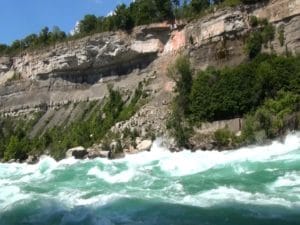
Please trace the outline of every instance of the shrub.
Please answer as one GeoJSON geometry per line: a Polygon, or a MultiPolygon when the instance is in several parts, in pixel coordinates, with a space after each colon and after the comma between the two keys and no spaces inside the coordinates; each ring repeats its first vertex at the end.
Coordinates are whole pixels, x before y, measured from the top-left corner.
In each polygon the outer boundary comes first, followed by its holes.
{"type": "Polygon", "coordinates": [[[250,19],[250,23],[251,27],[255,27],[258,26],[258,22],[259,24],[258,19],[256,16],[251,16],[250,19]]]}
{"type": "Polygon", "coordinates": [[[267,47],[269,42],[273,40],[274,40],[275,34],[275,27],[271,24],[265,19],[257,19],[256,17],[252,16],[250,19],[250,24],[254,27],[258,25],[262,25],[261,26],[254,30],[249,36],[246,41],[245,49],[250,59],[256,58],[255,57],[259,54],[260,54],[262,47],[262,43],[266,47],[267,47]]]}
{"type": "Polygon", "coordinates": [[[246,64],[233,69],[229,69],[219,70],[209,69],[203,72],[199,72],[193,84],[190,97],[191,101],[191,117],[194,122],[203,121],[209,121],[227,119],[240,116],[247,112],[257,105],[258,105],[260,96],[260,87],[256,80],[254,67],[250,65],[246,64]]]}
{"type": "Polygon", "coordinates": [[[252,59],[254,58],[261,52],[262,46],[263,41],[260,33],[258,32],[253,32],[249,37],[246,42],[246,52],[247,52],[250,59],[252,59]]]}
{"type": "Polygon", "coordinates": [[[178,107],[175,102],[173,105],[172,112],[168,120],[167,125],[167,129],[169,129],[171,134],[175,139],[178,146],[181,147],[188,147],[189,139],[190,134],[191,132],[184,120],[184,116],[183,113],[179,107],[178,107]]]}
{"type": "Polygon", "coordinates": [[[232,145],[234,135],[228,128],[224,128],[222,129],[218,129],[218,130],[214,132],[214,138],[216,142],[219,147],[225,147],[230,145],[231,143],[232,145]]]}
{"type": "Polygon", "coordinates": [[[123,148],[120,140],[119,138],[116,143],[115,152],[116,153],[122,153],[123,152],[123,148]]]}
{"type": "Polygon", "coordinates": [[[242,116],[255,109],[264,102],[266,98],[275,98],[280,90],[288,90],[294,93],[299,93],[300,87],[300,67],[298,58],[289,57],[289,58],[277,56],[260,55],[252,61],[238,66],[234,68],[227,68],[220,70],[210,68],[197,74],[196,78],[193,83],[190,98],[190,111],[189,118],[195,123],[205,121],[209,121],[229,119],[242,116]]]}
{"type": "Polygon", "coordinates": [[[177,106],[182,110],[185,115],[187,115],[189,111],[189,107],[190,101],[189,96],[191,91],[193,79],[192,76],[192,72],[190,62],[188,58],[183,56],[180,56],[176,61],[174,65],[171,65],[168,70],[168,76],[172,78],[175,81],[176,85],[176,90],[175,90],[178,94],[175,100],[177,106]]]}
{"type": "Polygon", "coordinates": [[[280,27],[279,25],[278,32],[278,36],[279,42],[281,46],[284,46],[285,41],[284,26],[285,25],[281,25],[280,27]]]}
{"type": "Polygon", "coordinates": [[[300,110],[300,95],[295,93],[279,91],[275,99],[267,99],[262,106],[257,109],[253,114],[247,116],[244,124],[242,134],[243,138],[247,143],[251,143],[259,141],[259,139],[273,138],[282,134],[289,129],[297,129],[299,125],[297,114],[300,110]]]}
{"type": "Polygon", "coordinates": [[[262,42],[267,46],[268,42],[273,41],[275,36],[275,27],[271,24],[267,22],[267,23],[264,27],[261,33],[262,38],[262,42]]]}
{"type": "Polygon", "coordinates": [[[174,65],[169,68],[168,75],[174,80],[176,84],[176,88],[177,96],[174,98],[172,112],[167,125],[167,128],[170,129],[172,134],[175,138],[179,147],[187,147],[190,131],[187,127],[186,122],[186,118],[190,112],[190,98],[189,98],[192,86],[193,79],[192,78],[192,73],[190,63],[187,57],[181,56],[176,61],[174,65]]]}

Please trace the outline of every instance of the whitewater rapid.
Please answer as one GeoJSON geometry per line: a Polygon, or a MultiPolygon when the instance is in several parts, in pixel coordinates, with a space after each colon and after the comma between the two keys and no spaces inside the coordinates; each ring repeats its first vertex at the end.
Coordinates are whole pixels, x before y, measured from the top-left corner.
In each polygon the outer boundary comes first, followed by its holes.
{"type": "Polygon", "coordinates": [[[106,159],[83,160],[67,159],[57,162],[49,157],[43,157],[37,165],[17,164],[0,164],[0,225],[27,224],[25,225],[46,224],[166,224],[300,224],[300,133],[289,134],[283,144],[276,141],[270,145],[247,147],[232,151],[198,151],[194,153],[187,151],[172,153],[159,145],[159,141],[155,142],[150,152],[145,152],[133,155],[128,155],[123,159],[111,161],[106,159]]]}

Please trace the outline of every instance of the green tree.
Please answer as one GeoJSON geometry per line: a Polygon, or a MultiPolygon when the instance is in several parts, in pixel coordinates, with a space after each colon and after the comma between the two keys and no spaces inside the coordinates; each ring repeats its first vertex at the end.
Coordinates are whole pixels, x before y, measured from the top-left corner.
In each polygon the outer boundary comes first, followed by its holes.
{"type": "Polygon", "coordinates": [[[254,58],[261,52],[263,40],[262,39],[260,32],[259,32],[255,31],[257,32],[252,33],[248,39],[247,38],[246,47],[246,51],[250,59],[252,59],[254,58]]]}
{"type": "Polygon", "coordinates": [[[14,159],[18,159],[23,160],[27,157],[25,149],[26,147],[18,137],[14,136],[12,136],[9,140],[7,147],[4,153],[4,158],[5,160],[14,159]]]}
{"type": "Polygon", "coordinates": [[[168,20],[173,20],[174,18],[173,8],[173,4],[171,0],[153,0],[155,1],[155,5],[158,13],[157,18],[159,21],[168,20]]]}
{"type": "Polygon", "coordinates": [[[47,27],[45,27],[40,31],[39,36],[39,40],[40,44],[44,44],[42,45],[48,44],[49,36],[50,38],[49,33],[49,28],[47,27]]]}
{"type": "Polygon", "coordinates": [[[35,46],[38,44],[38,36],[35,34],[31,34],[29,35],[23,39],[24,47],[27,48],[35,46]]]}
{"type": "Polygon", "coordinates": [[[2,55],[7,54],[7,53],[9,50],[9,46],[4,44],[0,44],[0,54],[2,55]]]}
{"type": "Polygon", "coordinates": [[[174,65],[169,68],[168,75],[175,81],[176,85],[176,89],[177,95],[174,100],[173,103],[172,113],[168,122],[168,127],[171,131],[172,135],[174,136],[177,142],[178,146],[183,147],[188,147],[188,139],[190,134],[190,130],[187,126],[186,119],[190,111],[190,100],[189,98],[192,86],[192,72],[189,60],[187,57],[181,56],[176,61],[174,65]]]}
{"type": "Polygon", "coordinates": [[[181,147],[189,147],[188,144],[189,142],[190,130],[184,120],[184,114],[182,108],[177,103],[176,98],[173,104],[172,111],[172,112],[167,123],[167,127],[170,131],[172,135],[175,139],[178,146],[181,147]]]}
{"type": "Polygon", "coordinates": [[[117,29],[127,30],[131,30],[133,28],[134,24],[134,22],[130,14],[130,13],[125,4],[118,5],[115,11],[115,24],[117,29]]]}
{"type": "Polygon", "coordinates": [[[65,39],[66,38],[66,34],[63,30],[62,32],[58,26],[55,26],[51,29],[53,30],[51,31],[49,36],[51,44],[52,43],[57,42],[65,39]]]}
{"type": "Polygon", "coordinates": [[[268,99],[253,113],[247,116],[245,120],[242,132],[243,139],[249,144],[258,141],[262,141],[267,138],[273,138],[278,136],[284,134],[284,132],[290,129],[299,129],[299,125],[300,95],[289,92],[279,91],[276,97],[268,99]]]}
{"type": "Polygon", "coordinates": [[[21,40],[17,40],[13,41],[10,47],[10,52],[15,52],[20,51],[22,47],[21,40]]]}
{"type": "Polygon", "coordinates": [[[85,15],[83,19],[80,21],[79,26],[79,32],[82,34],[88,34],[92,32],[96,31],[97,27],[98,21],[97,17],[95,15],[87,14],[89,15],[85,15]]]}
{"type": "Polygon", "coordinates": [[[149,24],[153,22],[157,22],[157,17],[156,19],[157,11],[156,6],[153,0],[136,0],[135,2],[131,3],[129,8],[130,12],[130,16],[131,14],[134,20],[135,24],[136,25],[149,24]]]}
{"type": "Polygon", "coordinates": [[[188,114],[189,110],[190,101],[189,96],[191,91],[193,80],[192,76],[192,72],[190,62],[188,58],[183,56],[180,56],[172,67],[169,68],[168,75],[175,81],[176,85],[176,92],[178,93],[177,100],[177,104],[179,107],[183,107],[183,110],[184,114],[188,114]]]}
{"type": "Polygon", "coordinates": [[[268,42],[273,41],[275,36],[275,27],[271,24],[268,22],[267,23],[264,27],[261,33],[262,37],[262,41],[265,45],[266,47],[268,43],[268,42]]]}
{"type": "Polygon", "coordinates": [[[210,1],[208,0],[191,0],[190,5],[191,8],[193,13],[197,14],[198,13],[199,13],[204,10],[208,8],[210,4],[210,1]]]}

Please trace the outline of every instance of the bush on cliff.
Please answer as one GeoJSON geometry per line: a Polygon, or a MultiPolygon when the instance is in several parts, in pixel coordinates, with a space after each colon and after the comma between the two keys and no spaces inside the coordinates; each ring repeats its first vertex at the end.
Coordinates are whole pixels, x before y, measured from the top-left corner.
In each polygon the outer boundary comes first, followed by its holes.
{"type": "Polygon", "coordinates": [[[271,98],[266,100],[263,105],[259,107],[256,111],[247,115],[244,123],[242,135],[244,141],[249,144],[256,142],[260,142],[267,138],[271,139],[284,134],[288,130],[295,130],[300,128],[300,119],[299,115],[300,109],[300,94],[295,93],[280,91],[275,98],[271,98]]]}
{"type": "Polygon", "coordinates": [[[266,98],[275,98],[280,90],[286,90],[295,93],[299,93],[300,87],[300,68],[299,57],[286,57],[271,55],[261,55],[252,61],[233,68],[227,68],[220,70],[210,68],[205,71],[199,73],[193,83],[190,99],[191,105],[191,115],[192,121],[210,121],[234,118],[235,117],[240,117],[253,110],[263,103],[266,98]]]}
{"type": "Polygon", "coordinates": [[[177,94],[173,101],[172,112],[167,124],[167,127],[175,138],[179,147],[187,147],[190,130],[187,126],[187,122],[186,119],[189,114],[190,108],[190,101],[189,97],[191,90],[193,78],[192,80],[192,72],[190,63],[187,57],[180,56],[176,61],[175,64],[169,67],[168,75],[173,79],[176,84],[175,90],[177,94]]]}
{"type": "Polygon", "coordinates": [[[26,131],[35,124],[38,118],[40,118],[40,114],[35,114],[32,119],[25,120],[21,119],[0,118],[0,157],[6,160],[13,159],[21,159],[21,160],[25,159],[29,151],[31,146],[31,142],[27,136],[28,132],[26,131]]]}
{"type": "Polygon", "coordinates": [[[264,44],[264,47],[268,47],[269,43],[274,40],[275,34],[275,27],[271,24],[265,19],[259,19],[254,16],[253,15],[250,19],[250,23],[254,29],[249,36],[246,41],[245,49],[250,59],[252,59],[259,55],[262,49],[262,45],[264,44]]]}
{"type": "Polygon", "coordinates": [[[27,158],[27,154],[29,150],[29,142],[26,138],[20,139],[16,136],[11,136],[8,142],[6,149],[4,153],[4,160],[15,159],[24,160],[27,158]]]}
{"type": "Polygon", "coordinates": [[[225,128],[219,129],[214,132],[214,139],[216,143],[216,145],[220,148],[231,148],[233,147],[239,142],[238,137],[236,137],[234,133],[230,131],[226,126],[225,128]]]}
{"type": "Polygon", "coordinates": [[[300,67],[300,57],[286,57],[266,54],[258,56],[253,60],[232,68],[217,69],[209,68],[204,71],[199,72],[194,80],[191,79],[192,75],[191,69],[187,58],[179,58],[170,70],[171,77],[175,80],[178,94],[174,99],[171,116],[168,123],[171,133],[176,139],[179,146],[188,146],[189,136],[193,127],[203,122],[230,119],[238,117],[246,117],[242,139],[233,139],[234,135],[233,136],[222,130],[215,134],[215,138],[220,145],[227,146],[231,136],[232,143],[243,141],[249,143],[267,138],[273,138],[283,134],[288,128],[297,129],[299,122],[300,67]]]}

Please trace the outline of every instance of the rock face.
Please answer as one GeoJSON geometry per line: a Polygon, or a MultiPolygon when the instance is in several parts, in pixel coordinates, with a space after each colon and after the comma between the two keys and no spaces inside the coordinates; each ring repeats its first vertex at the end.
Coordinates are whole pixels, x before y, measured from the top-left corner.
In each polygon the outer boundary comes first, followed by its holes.
{"type": "MultiPolygon", "coordinates": [[[[49,108],[79,102],[90,100],[101,100],[107,94],[106,83],[114,81],[116,83],[122,79],[121,85],[130,90],[135,88],[139,82],[143,80],[142,75],[150,69],[152,64],[164,51],[164,47],[169,40],[172,33],[167,23],[149,25],[136,28],[131,34],[120,32],[112,32],[97,34],[77,40],[65,42],[33,52],[25,52],[13,58],[5,57],[0,57],[0,112],[16,115],[15,112],[30,112],[45,106],[49,108]],[[15,73],[18,75],[18,79],[11,80],[15,73]]],[[[172,51],[176,51],[179,45],[171,48],[172,51]]]]}
{"type": "MultiPolygon", "coordinates": [[[[0,57],[0,112],[6,113],[39,108],[43,105],[49,107],[94,99],[102,99],[107,93],[104,83],[130,75],[142,75],[143,70],[151,69],[152,63],[165,55],[174,54],[183,48],[186,54],[190,55],[192,62],[196,68],[203,69],[209,66],[237,65],[246,58],[244,51],[244,36],[251,31],[248,18],[252,15],[262,18],[266,18],[276,26],[284,27],[285,41],[285,46],[280,46],[277,36],[271,44],[275,52],[284,53],[286,49],[295,54],[300,52],[300,4],[298,0],[271,0],[267,3],[260,3],[255,5],[219,10],[200,19],[175,29],[167,23],[162,23],[138,27],[130,34],[122,32],[110,32],[94,35],[77,40],[63,42],[49,47],[32,52],[24,52],[14,58],[6,57],[0,57]],[[18,80],[6,82],[17,74],[18,80]]],[[[134,87],[142,79],[134,79],[138,82],[129,81],[134,87]]]]}
{"type": "Polygon", "coordinates": [[[148,27],[145,26],[137,28],[131,35],[123,32],[108,32],[94,35],[77,40],[64,42],[39,50],[32,52],[24,52],[18,56],[13,58],[5,57],[0,58],[0,76],[3,76],[6,72],[10,70],[21,74],[24,79],[44,80],[57,77],[77,83],[95,83],[100,79],[107,76],[128,74],[132,70],[136,68],[141,68],[145,67],[156,58],[158,53],[164,51],[164,46],[169,39],[170,33],[170,29],[168,24],[155,24],[148,27]]]}
{"type": "Polygon", "coordinates": [[[4,73],[8,71],[10,68],[12,64],[12,61],[10,57],[0,57],[0,73],[4,73]]]}
{"type": "Polygon", "coordinates": [[[268,18],[269,21],[274,23],[279,22],[280,22],[284,19],[287,19],[296,16],[300,14],[300,4],[299,0],[271,0],[266,5],[261,7],[257,7],[253,13],[258,17],[261,18],[268,18]]]}
{"type": "Polygon", "coordinates": [[[118,152],[118,153],[110,151],[108,155],[108,158],[111,159],[121,159],[125,157],[125,153],[121,152],[118,152]]]}
{"type": "Polygon", "coordinates": [[[187,44],[186,52],[191,56],[194,66],[200,69],[204,69],[210,66],[214,66],[218,67],[226,65],[229,66],[239,64],[247,58],[244,51],[244,36],[251,31],[251,27],[249,23],[249,19],[251,15],[261,18],[265,18],[277,27],[282,26],[284,29],[285,37],[286,41],[284,46],[280,46],[277,32],[275,39],[271,44],[274,51],[281,54],[285,53],[286,49],[295,54],[300,52],[300,42],[299,38],[300,32],[300,4],[298,0],[271,0],[267,2],[269,4],[261,3],[255,5],[238,7],[233,9],[226,9],[216,12],[205,17],[200,20],[194,21],[186,26],[186,36],[187,44]],[[218,54],[223,51],[227,54],[218,54]]]}
{"type": "Polygon", "coordinates": [[[78,147],[77,147],[70,149],[66,152],[66,158],[74,157],[76,159],[82,159],[86,157],[88,153],[86,149],[84,147],[80,146],[78,147]]]}
{"type": "Polygon", "coordinates": [[[235,118],[237,119],[225,120],[221,121],[217,121],[210,123],[203,123],[199,128],[195,129],[195,131],[196,133],[205,134],[213,133],[219,129],[227,128],[229,130],[234,133],[236,133],[240,131],[242,127],[243,123],[243,119],[241,118],[235,118]]]}
{"type": "Polygon", "coordinates": [[[109,153],[108,149],[107,151],[101,150],[99,149],[91,148],[87,150],[88,154],[88,158],[90,159],[99,158],[108,158],[109,154],[109,153]]]}
{"type": "Polygon", "coordinates": [[[152,146],[152,141],[150,140],[144,140],[139,144],[138,144],[136,149],[140,152],[143,151],[150,151],[150,150],[152,146]]]}
{"type": "Polygon", "coordinates": [[[59,44],[51,48],[37,52],[29,53],[25,53],[20,57],[14,57],[12,66],[15,71],[21,73],[24,78],[39,79],[43,80],[48,79],[51,77],[61,77],[80,83],[84,82],[91,83],[96,82],[97,77],[103,77],[115,74],[125,74],[129,70],[131,66],[136,66],[135,63],[142,67],[142,66],[153,59],[158,50],[154,47],[146,53],[132,50],[129,36],[124,34],[116,33],[104,33],[81,39],[77,41],[71,41],[59,44]]]}
{"type": "Polygon", "coordinates": [[[39,160],[39,158],[37,156],[33,155],[29,155],[27,159],[26,158],[26,163],[29,164],[34,164],[38,162],[39,160]]]}
{"type": "MultiPolygon", "coordinates": [[[[249,16],[254,15],[260,18],[266,18],[277,25],[284,24],[286,28],[286,32],[288,48],[293,49],[295,44],[299,47],[298,35],[295,35],[299,27],[299,18],[295,19],[300,13],[300,4],[298,0],[270,0],[268,4],[257,4],[253,6],[245,6],[217,11],[207,16],[189,24],[183,29],[177,29],[173,31],[169,24],[165,23],[155,24],[147,26],[142,26],[135,29],[132,34],[120,32],[108,32],[94,35],[77,40],[65,42],[33,52],[24,52],[20,55],[12,58],[6,57],[0,57],[0,77],[4,76],[9,70],[21,74],[24,79],[45,80],[58,77],[64,80],[76,83],[94,83],[107,76],[127,74],[135,68],[141,68],[145,67],[156,58],[158,53],[175,51],[183,47],[202,49],[207,49],[206,45],[210,46],[208,53],[213,52],[212,43],[222,42],[225,38],[229,40],[237,40],[249,31],[249,16]]],[[[216,60],[206,57],[207,62],[216,60]]],[[[234,57],[234,49],[229,49],[234,57]]]]}

